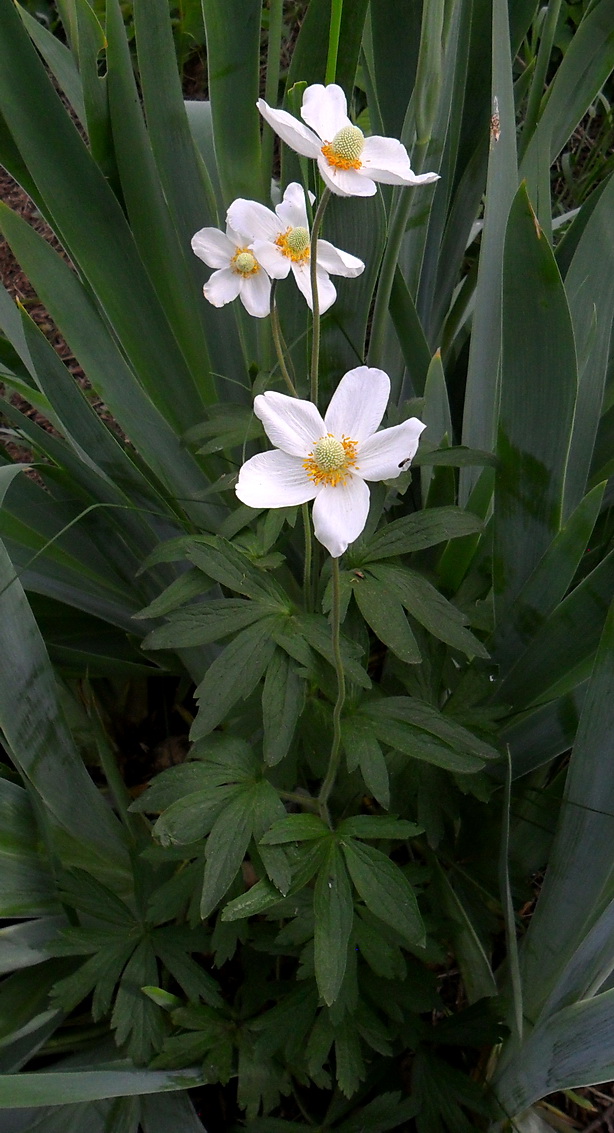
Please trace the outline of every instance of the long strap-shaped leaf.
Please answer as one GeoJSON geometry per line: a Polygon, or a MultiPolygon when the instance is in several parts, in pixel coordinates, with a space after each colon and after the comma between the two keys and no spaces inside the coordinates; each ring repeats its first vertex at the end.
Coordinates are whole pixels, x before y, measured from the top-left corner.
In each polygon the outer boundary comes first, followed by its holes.
{"type": "Polygon", "coordinates": [[[0,105],[15,142],[35,184],[46,214],[70,255],[88,281],[142,383],[164,415],[180,429],[187,429],[202,412],[202,400],[195,396],[190,374],[140,259],[121,207],[54,91],[11,1],[0,0],[0,105]]]}
{"type": "Polygon", "coordinates": [[[523,185],[513,202],[506,234],[503,267],[501,397],[498,421],[498,468],[495,487],[495,537],[494,570],[495,597],[498,618],[504,614],[560,529],[566,464],[577,388],[577,377],[573,333],[563,285],[550,247],[539,226],[523,185]]]}
{"type": "MultiPolygon", "coordinates": [[[[0,690],[0,725],[18,768],[34,789],[58,833],[80,844],[84,853],[97,860],[99,873],[109,878],[111,884],[117,884],[117,874],[127,868],[127,856],[121,827],[89,776],[74,745],[59,703],[54,675],[39,631],[25,596],[4,547],[0,545],[0,648],[3,657],[10,658],[10,665],[5,665],[0,690]]],[[[11,467],[1,482],[3,495],[14,473],[11,467]]]]}

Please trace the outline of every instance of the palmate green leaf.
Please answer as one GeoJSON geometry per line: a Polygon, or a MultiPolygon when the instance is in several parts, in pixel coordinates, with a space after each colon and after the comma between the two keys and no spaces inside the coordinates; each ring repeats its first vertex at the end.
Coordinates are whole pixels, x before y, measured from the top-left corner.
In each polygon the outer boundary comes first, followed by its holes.
{"type": "Polygon", "coordinates": [[[318,874],[314,891],[315,934],[314,938],[316,983],[320,994],[329,1007],[338,997],[346,968],[348,944],[354,916],[351,888],[343,857],[338,847],[332,844],[318,874]]]}
{"type": "Polygon", "coordinates": [[[338,1125],[336,1133],[363,1133],[368,1129],[369,1133],[388,1133],[407,1122],[417,1114],[417,1104],[414,1099],[404,1098],[400,1092],[381,1094],[365,1106],[359,1109],[358,1113],[338,1125]]]}
{"type": "Polygon", "coordinates": [[[143,1065],[162,1044],[164,1029],[163,1012],[151,999],[142,992],[141,988],[158,982],[158,966],[151,940],[144,938],[137,945],[122,974],[114,1004],[111,1025],[115,1030],[116,1043],[121,1046],[125,1044],[128,1054],[137,1065],[143,1065]]]}
{"type": "Polygon", "coordinates": [[[264,602],[273,600],[279,603],[279,611],[289,611],[290,603],[280,586],[274,580],[252,565],[248,557],[227,540],[219,536],[201,536],[188,548],[188,558],[211,579],[247,597],[264,602]]]}
{"type": "Polygon", "coordinates": [[[218,817],[207,840],[206,849],[206,862],[201,903],[201,917],[206,918],[227,891],[239,870],[251,838],[259,839],[264,831],[283,811],[283,806],[274,789],[266,780],[259,780],[236,789],[234,796],[218,817]]]}
{"type": "Polygon", "coordinates": [[[523,184],[518,191],[511,210],[506,235],[503,266],[503,327],[501,373],[501,395],[498,423],[498,467],[495,486],[494,571],[495,601],[499,617],[507,610],[560,528],[566,465],[577,387],[577,377],[573,331],[563,285],[551,250],[540,229],[523,184]]]}
{"type": "Polygon", "coordinates": [[[356,815],[341,822],[337,831],[340,836],[357,837],[361,839],[399,839],[404,840],[414,837],[423,832],[421,827],[414,823],[393,816],[363,815],[356,815]]]}
{"type": "Polygon", "coordinates": [[[355,715],[342,718],[342,741],[346,756],[348,770],[351,774],[359,765],[365,785],[384,809],[388,809],[390,802],[390,792],[388,771],[385,759],[371,722],[355,715]]]}
{"type": "Polygon", "coordinates": [[[195,741],[210,733],[225,717],[238,700],[247,698],[257,685],[267,669],[275,649],[275,643],[271,636],[273,629],[278,626],[280,618],[276,615],[263,618],[237,635],[211,665],[195,693],[200,706],[191,731],[191,738],[195,741]]]}
{"type": "MultiPolygon", "coordinates": [[[[143,643],[143,649],[180,648],[190,646],[210,644],[240,631],[264,618],[268,618],[277,611],[273,604],[254,600],[230,599],[213,599],[179,611],[173,615],[167,624],[151,632],[143,643]]],[[[190,589],[196,581],[192,575],[190,589]]],[[[201,582],[202,593],[202,576],[199,575],[201,582]]]]}
{"type": "Polygon", "coordinates": [[[212,790],[213,784],[209,781],[206,788],[186,794],[169,805],[157,820],[153,828],[153,834],[161,846],[183,845],[190,846],[201,841],[211,830],[221,811],[237,793],[239,789],[234,786],[226,786],[212,790]]]}
{"type": "MultiPolygon", "coordinates": [[[[289,624],[290,632],[294,631],[303,636],[311,647],[334,666],[334,659],[330,629],[326,619],[322,615],[316,614],[295,615],[289,624]]],[[[356,659],[357,655],[362,655],[362,648],[342,635],[340,643],[342,662],[347,678],[366,690],[372,686],[369,676],[356,659]]]]}
{"type": "Polygon", "coordinates": [[[378,918],[394,928],[411,947],[423,946],[425,942],[424,927],[413,889],[397,865],[380,851],[353,840],[343,840],[341,847],[352,882],[369,910],[378,918]]]}
{"type": "Polygon", "coordinates": [[[471,534],[479,533],[482,529],[482,524],[476,515],[455,507],[440,507],[419,511],[388,524],[375,534],[366,544],[365,552],[361,554],[360,563],[366,563],[398,555],[408,554],[453,539],[471,534]]]}
{"type": "Polygon", "coordinates": [[[273,824],[260,840],[262,845],[278,845],[290,842],[309,841],[331,836],[329,828],[321,818],[315,814],[303,813],[289,815],[273,824]]]}
{"type": "Polygon", "coordinates": [[[291,659],[282,649],[276,649],[268,666],[262,696],[263,730],[263,755],[265,763],[273,767],[285,757],[290,747],[305,698],[305,682],[298,675],[291,659]]]}
{"type": "Polygon", "coordinates": [[[222,921],[229,922],[246,918],[250,916],[259,914],[279,903],[280,899],[280,891],[266,877],[257,882],[245,893],[229,902],[222,911],[221,916],[222,921]]]}
{"type": "Polygon", "coordinates": [[[356,601],[365,620],[382,643],[390,648],[402,662],[414,664],[421,662],[421,654],[416,640],[408,622],[400,599],[389,591],[387,587],[377,579],[370,577],[359,578],[355,573],[351,576],[352,588],[356,601]]]}
{"type": "Polygon", "coordinates": [[[370,563],[369,572],[373,574],[398,597],[405,609],[435,637],[471,656],[488,657],[488,653],[482,644],[465,626],[467,620],[464,614],[450,603],[421,575],[406,568],[377,563],[370,563]]]}
{"type": "Polygon", "coordinates": [[[474,772],[481,769],[485,760],[498,757],[498,753],[467,730],[425,703],[414,698],[394,697],[364,703],[359,715],[367,719],[380,741],[412,758],[425,761],[462,774],[474,772]]]}

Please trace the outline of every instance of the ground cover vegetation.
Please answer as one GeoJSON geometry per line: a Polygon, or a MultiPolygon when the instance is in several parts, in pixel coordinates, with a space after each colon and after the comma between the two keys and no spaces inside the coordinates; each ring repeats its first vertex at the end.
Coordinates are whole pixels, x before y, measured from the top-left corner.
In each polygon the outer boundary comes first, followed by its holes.
{"type": "Polygon", "coordinates": [[[15,1133],[200,1133],[204,1130],[459,1133],[476,1129],[543,1133],[568,1119],[546,1095],[614,1079],[614,786],[614,550],[612,546],[614,201],[608,149],[610,75],[614,66],[614,0],[537,9],[530,0],[308,1],[290,32],[280,0],[205,0],[201,11],[208,97],[186,101],[180,75],[187,55],[167,0],[59,1],[46,27],[30,9],[0,0],[0,160],[56,235],[54,247],[9,206],[0,205],[0,229],[88,383],[80,384],[24,306],[0,289],[3,447],[0,451],[0,731],[0,1100],[2,1128],[15,1133]],[[155,759],[130,760],[120,741],[127,720],[170,718],[155,759]],[[134,707],[144,688],[157,710],[134,707]]]}

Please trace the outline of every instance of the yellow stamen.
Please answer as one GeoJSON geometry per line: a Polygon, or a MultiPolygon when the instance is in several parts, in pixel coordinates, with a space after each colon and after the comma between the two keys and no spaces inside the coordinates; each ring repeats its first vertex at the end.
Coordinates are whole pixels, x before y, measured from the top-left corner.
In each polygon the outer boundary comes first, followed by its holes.
{"type": "Polygon", "coordinates": [[[364,136],[361,130],[355,126],[349,125],[338,131],[331,142],[326,142],[321,151],[331,166],[341,169],[360,169],[362,165],[360,158],[364,147],[364,136]]]}
{"type": "Polygon", "coordinates": [[[333,434],[328,434],[318,440],[302,465],[308,473],[308,478],[318,485],[324,484],[333,487],[346,482],[357,461],[357,442],[343,436],[341,440],[337,439],[333,434]]]}
{"type": "Polygon", "coordinates": [[[310,256],[310,239],[308,230],[304,227],[289,227],[284,233],[280,233],[276,238],[275,243],[281,250],[284,255],[296,263],[302,263],[308,261],[310,256]]]}
{"type": "Polygon", "coordinates": [[[243,276],[250,276],[255,274],[260,270],[260,266],[256,259],[248,248],[238,248],[230,263],[232,270],[243,276]]]}

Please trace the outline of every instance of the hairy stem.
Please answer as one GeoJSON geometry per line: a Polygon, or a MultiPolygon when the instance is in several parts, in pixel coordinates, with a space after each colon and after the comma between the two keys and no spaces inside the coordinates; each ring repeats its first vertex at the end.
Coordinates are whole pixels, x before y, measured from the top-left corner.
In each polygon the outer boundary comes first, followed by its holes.
{"type": "Polygon", "coordinates": [[[270,304],[270,322],[272,335],[280,371],[285,382],[292,396],[299,397],[289,372],[285,358],[284,344],[280,326],[277,308],[275,301],[275,282],[274,280],[271,287],[270,304]]]}
{"type": "Polygon", "coordinates": [[[330,825],[330,818],[328,810],[328,803],[335,781],[339,766],[341,750],[341,717],[346,695],[345,678],[342,661],[340,643],[340,587],[339,558],[332,558],[332,645],[338,692],[333,714],[333,738],[327,771],[318,798],[320,817],[330,825]]]}
{"type": "Polygon", "coordinates": [[[319,361],[320,339],[320,318],[317,279],[317,244],[319,231],[325,210],[331,195],[331,190],[324,188],[312,225],[310,256],[310,276],[312,296],[313,329],[312,340],[311,377],[311,399],[317,407],[319,390],[319,361]]]}

